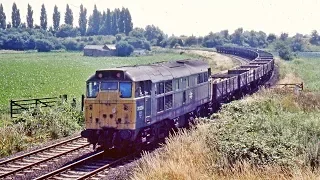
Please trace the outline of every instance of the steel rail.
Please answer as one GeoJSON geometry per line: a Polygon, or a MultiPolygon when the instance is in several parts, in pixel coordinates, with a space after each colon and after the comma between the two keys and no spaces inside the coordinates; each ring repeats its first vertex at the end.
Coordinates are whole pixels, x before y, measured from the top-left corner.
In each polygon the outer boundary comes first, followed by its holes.
{"type": "Polygon", "coordinates": [[[90,160],[103,154],[105,152],[102,150],[100,151],[98,151],[94,154],[85,158],[68,165],[56,170],[44,175],[34,179],[35,180],[41,180],[46,179],[53,176],[58,174],[66,170],[76,166],[86,161],[90,160]]]}

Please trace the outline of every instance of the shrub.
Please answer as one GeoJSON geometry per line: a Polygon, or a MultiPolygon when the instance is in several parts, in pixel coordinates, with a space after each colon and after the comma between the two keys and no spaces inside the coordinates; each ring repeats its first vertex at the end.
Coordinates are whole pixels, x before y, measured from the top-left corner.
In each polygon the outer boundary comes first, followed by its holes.
{"type": "Polygon", "coordinates": [[[275,47],[275,49],[278,53],[281,58],[285,60],[292,60],[293,58],[293,56],[289,46],[283,42],[278,42],[275,47]]]}
{"type": "Polygon", "coordinates": [[[116,49],[118,57],[119,56],[128,56],[132,53],[134,49],[133,46],[128,43],[129,42],[123,41],[119,41],[116,45],[116,49]]]}
{"type": "Polygon", "coordinates": [[[43,39],[40,39],[36,40],[36,48],[38,52],[48,52],[52,50],[53,49],[53,45],[50,41],[43,39]]]}
{"type": "Polygon", "coordinates": [[[129,37],[131,36],[127,37],[124,40],[126,41],[135,48],[138,49],[142,49],[151,50],[151,46],[149,42],[144,39],[139,39],[135,37],[129,37]]]}
{"type": "Polygon", "coordinates": [[[62,25],[56,33],[56,37],[62,37],[60,38],[71,37],[75,37],[80,35],[80,33],[78,29],[76,28],[74,28],[70,25],[64,25],[66,24],[62,25]]]}
{"type": "Polygon", "coordinates": [[[71,39],[67,39],[63,41],[63,45],[65,46],[66,50],[72,51],[76,51],[83,50],[79,48],[81,48],[78,44],[76,40],[71,39]]]}

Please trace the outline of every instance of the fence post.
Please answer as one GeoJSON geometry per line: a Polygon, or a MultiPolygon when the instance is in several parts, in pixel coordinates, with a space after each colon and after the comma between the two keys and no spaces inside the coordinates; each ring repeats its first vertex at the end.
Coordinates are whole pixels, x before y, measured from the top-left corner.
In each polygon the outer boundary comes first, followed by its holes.
{"type": "Polygon", "coordinates": [[[35,103],[36,105],[36,109],[38,106],[38,99],[34,100],[36,101],[35,103]]]}
{"type": "Polygon", "coordinates": [[[63,95],[62,96],[62,101],[66,102],[67,100],[67,95],[65,94],[63,95]]]}
{"type": "Polygon", "coordinates": [[[82,94],[81,99],[81,109],[83,112],[84,106],[84,100],[85,96],[82,94]]]}
{"type": "Polygon", "coordinates": [[[12,108],[13,104],[13,100],[10,100],[10,110],[11,118],[13,118],[13,111],[12,113],[13,110],[13,106],[12,108]]]}

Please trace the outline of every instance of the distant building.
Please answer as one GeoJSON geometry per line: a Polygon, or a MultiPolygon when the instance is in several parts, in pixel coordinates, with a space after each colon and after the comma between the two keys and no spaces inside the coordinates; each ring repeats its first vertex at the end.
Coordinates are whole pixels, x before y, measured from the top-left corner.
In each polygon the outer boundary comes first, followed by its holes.
{"type": "Polygon", "coordinates": [[[112,45],[87,45],[85,46],[83,52],[84,50],[84,56],[92,56],[96,57],[111,56],[116,56],[116,49],[115,45],[111,44],[112,45]]]}

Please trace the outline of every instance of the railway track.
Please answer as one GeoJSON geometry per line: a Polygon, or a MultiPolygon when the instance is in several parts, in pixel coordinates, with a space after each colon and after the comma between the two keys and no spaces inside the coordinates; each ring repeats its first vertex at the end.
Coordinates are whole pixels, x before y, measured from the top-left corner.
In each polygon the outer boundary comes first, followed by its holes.
{"type": "Polygon", "coordinates": [[[234,55],[228,54],[224,54],[222,55],[227,56],[236,60],[240,62],[241,65],[245,65],[249,63],[250,61],[250,60],[245,58],[234,55]]]}
{"type": "Polygon", "coordinates": [[[18,177],[22,178],[30,174],[40,170],[43,168],[48,166],[48,163],[53,163],[60,158],[63,158],[71,154],[78,153],[82,150],[88,149],[90,145],[85,139],[81,138],[81,136],[78,136],[71,139],[48,146],[44,148],[33,151],[16,157],[0,162],[0,179],[13,179],[18,177]]]}
{"type": "Polygon", "coordinates": [[[108,169],[134,156],[134,154],[133,154],[117,159],[104,158],[104,151],[97,151],[92,155],[87,157],[68,165],[49,173],[35,179],[35,180],[52,179],[62,179],[73,179],[77,180],[84,179],[101,179],[106,177],[108,173],[108,169]]]}

